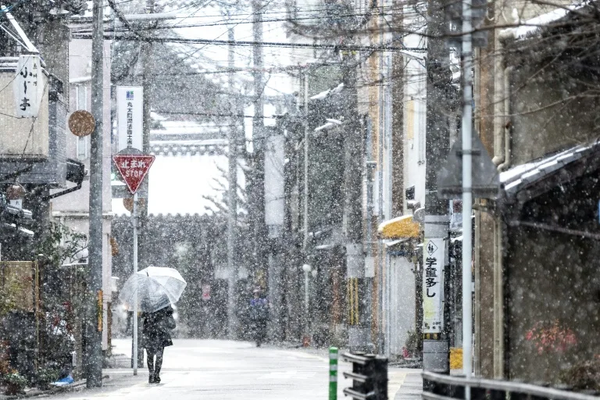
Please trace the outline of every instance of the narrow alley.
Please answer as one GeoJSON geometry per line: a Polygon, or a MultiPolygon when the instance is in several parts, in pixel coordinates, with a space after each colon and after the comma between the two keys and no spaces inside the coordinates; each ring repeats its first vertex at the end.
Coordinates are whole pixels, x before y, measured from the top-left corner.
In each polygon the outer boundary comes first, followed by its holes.
{"type": "MultiPolygon", "coordinates": [[[[289,400],[322,399],[327,397],[328,387],[328,362],[326,353],[315,350],[288,349],[269,347],[257,348],[250,343],[218,340],[181,340],[175,340],[173,346],[166,349],[161,384],[152,385],[147,382],[148,374],[146,368],[140,368],[139,375],[134,377],[130,368],[105,369],[104,375],[109,375],[102,388],[64,394],[52,398],[78,400],[102,398],[134,400],[138,399],[157,399],[180,400],[195,399],[210,400],[214,399],[225,400],[234,399],[257,400],[284,399],[289,400]]],[[[403,384],[410,385],[418,378],[421,370],[390,368],[390,399],[400,399],[404,400],[420,398],[420,388],[407,395],[400,390],[403,384]]],[[[349,364],[340,361],[338,399],[344,399],[343,388],[350,385],[350,381],[343,378],[343,372],[348,370],[349,364]]],[[[130,354],[130,339],[118,339],[113,341],[116,353],[130,354]]]]}

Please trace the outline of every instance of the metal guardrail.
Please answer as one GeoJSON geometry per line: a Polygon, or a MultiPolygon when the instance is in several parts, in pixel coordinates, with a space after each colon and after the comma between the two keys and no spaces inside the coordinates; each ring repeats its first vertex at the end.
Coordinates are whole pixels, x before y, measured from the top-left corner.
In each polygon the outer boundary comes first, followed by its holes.
{"type": "Polygon", "coordinates": [[[342,356],[344,361],[352,363],[352,372],[343,372],[345,378],[352,379],[353,383],[352,388],[344,388],[343,393],[353,399],[364,400],[388,400],[388,394],[387,390],[388,380],[388,361],[385,357],[369,354],[354,352],[356,353],[344,353],[342,356]]]}
{"type": "Polygon", "coordinates": [[[476,378],[467,378],[438,374],[430,372],[423,372],[423,399],[430,400],[446,400],[465,399],[465,388],[470,387],[472,400],[526,400],[599,400],[600,393],[581,393],[519,382],[476,378]]]}

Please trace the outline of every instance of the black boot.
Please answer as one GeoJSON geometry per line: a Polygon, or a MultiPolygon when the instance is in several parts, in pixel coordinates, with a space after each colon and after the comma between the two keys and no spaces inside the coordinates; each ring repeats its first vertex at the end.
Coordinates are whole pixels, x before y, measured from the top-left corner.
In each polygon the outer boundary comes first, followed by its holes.
{"type": "Polygon", "coordinates": [[[154,355],[147,354],[147,362],[149,373],[149,382],[150,384],[155,383],[155,376],[154,359],[154,355]]]}
{"type": "Polygon", "coordinates": [[[163,359],[163,352],[162,350],[156,354],[156,361],[154,367],[154,383],[158,383],[157,384],[161,382],[160,373],[162,365],[163,359]]]}

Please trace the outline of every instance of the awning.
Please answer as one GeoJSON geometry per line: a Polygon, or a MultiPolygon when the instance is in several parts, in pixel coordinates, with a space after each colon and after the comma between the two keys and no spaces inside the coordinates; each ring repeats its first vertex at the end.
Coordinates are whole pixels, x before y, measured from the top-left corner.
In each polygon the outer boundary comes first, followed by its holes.
{"type": "Polygon", "coordinates": [[[420,231],[420,225],[413,221],[413,215],[406,215],[404,216],[398,217],[384,222],[379,225],[378,230],[379,235],[383,238],[388,239],[415,238],[419,237],[420,231]]]}

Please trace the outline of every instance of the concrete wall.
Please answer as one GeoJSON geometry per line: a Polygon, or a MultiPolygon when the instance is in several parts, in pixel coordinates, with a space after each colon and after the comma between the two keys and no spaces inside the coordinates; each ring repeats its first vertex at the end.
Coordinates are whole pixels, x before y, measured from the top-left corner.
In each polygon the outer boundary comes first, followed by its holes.
{"type": "MultiPolygon", "coordinates": [[[[70,44],[70,68],[71,74],[69,87],[70,95],[70,112],[75,111],[77,106],[76,87],[86,88],[88,97],[86,110],[91,111],[91,83],[90,79],[91,67],[91,40],[72,40],[70,44]]],[[[104,118],[103,133],[104,137],[103,154],[103,212],[110,212],[112,199],[110,181],[112,160],[111,145],[111,124],[110,111],[111,107],[110,92],[110,44],[106,43],[104,49],[104,118]]],[[[56,199],[52,203],[52,211],[64,213],[87,213],[89,208],[89,180],[85,180],[82,189],[56,199]]],[[[87,139],[88,153],[86,158],[78,159],[77,154],[77,137],[68,131],[67,136],[67,157],[77,159],[85,165],[88,172],[90,167],[89,150],[89,138],[87,139]]]]}
{"type": "Polygon", "coordinates": [[[392,357],[396,357],[401,356],[410,332],[416,330],[415,298],[416,293],[414,265],[407,257],[391,255],[388,259],[389,263],[389,276],[387,277],[389,288],[389,301],[385,308],[387,315],[386,321],[389,326],[386,339],[388,355],[392,357]]]}

